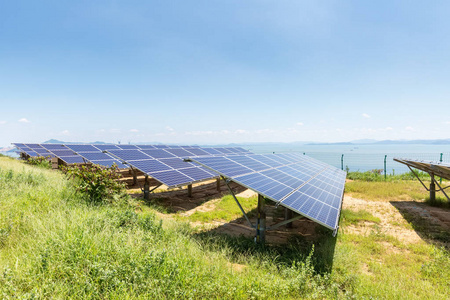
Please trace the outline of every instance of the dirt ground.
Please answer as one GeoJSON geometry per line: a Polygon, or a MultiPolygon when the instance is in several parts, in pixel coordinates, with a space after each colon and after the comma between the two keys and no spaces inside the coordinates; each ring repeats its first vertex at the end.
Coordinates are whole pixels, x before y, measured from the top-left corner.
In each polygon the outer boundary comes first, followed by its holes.
{"type": "MultiPolygon", "coordinates": [[[[365,210],[381,220],[376,226],[371,222],[367,222],[346,226],[340,230],[346,233],[370,234],[374,230],[395,237],[401,241],[409,243],[414,243],[424,240],[430,241],[430,233],[435,233],[444,237],[430,242],[435,242],[450,247],[450,240],[446,237],[450,235],[450,209],[431,207],[423,203],[412,201],[393,201],[389,202],[377,201],[371,201],[354,198],[346,194],[343,201],[343,209],[357,210],[365,210]]],[[[218,192],[215,179],[207,182],[193,185],[192,197],[188,196],[187,189],[164,190],[164,186],[159,192],[151,194],[151,201],[166,208],[169,213],[179,213],[187,217],[197,211],[205,212],[215,210],[215,205],[224,195],[229,194],[227,187],[222,181],[218,192]]],[[[318,224],[305,218],[292,222],[292,228],[280,227],[275,230],[266,230],[266,242],[270,244],[283,244],[294,235],[299,235],[307,239],[314,240],[317,236],[317,229],[318,224]]],[[[255,236],[255,229],[250,227],[245,218],[241,217],[230,222],[217,220],[211,223],[191,222],[192,226],[199,227],[205,230],[209,230],[234,236],[243,235],[250,238],[255,236]]],[[[267,227],[284,220],[284,207],[276,208],[270,203],[266,203],[267,227]]],[[[249,198],[257,194],[251,191],[231,182],[230,186],[234,193],[239,197],[249,198]]],[[[134,191],[132,195],[139,198],[141,194],[134,191]]],[[[256,218],[250,218],[251,223],[256,224],[256,218]]],[[[164,218],[170,217],[170,214],[164,214],[164,218]]]]}

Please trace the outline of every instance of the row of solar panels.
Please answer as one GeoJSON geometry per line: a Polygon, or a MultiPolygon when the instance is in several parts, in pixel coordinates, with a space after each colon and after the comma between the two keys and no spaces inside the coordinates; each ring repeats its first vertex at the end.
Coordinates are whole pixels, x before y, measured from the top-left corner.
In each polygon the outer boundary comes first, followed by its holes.
{"type": "Polygon", "coordinates": [[[287,208],[311,219],[333,230],[337,230],[345,182],[346,172],[304,155],[296,154],[270,154],[266,155],[250,154],[243,156],[215,157],[201,157],[190,159],[225,177],[266,197],[287,208]]]}
{"type": "Polygon", "coordinates": [[[217,174],[210,171],[196,164],[185,162],[182,160],[187,157],[235,155],[251,152],[239,147],[227,147],[205,148],[189,146],[172,146],[154,145],[122,145],[72,144],[27,144],[15,143],[14,145],[27,154],[31,156],[57,157],[68,164],[83,163],[92,163],[110,167],[115,164],[120,168],[126,168],[133,167],[154,178],[160,182],[170,187],[181,186],[217,177],[217,174]]]}
{"type": "Polygon", "coordinates": [[[184,146],[165,148],[147,145],[96,145],[14,144],[24,151],[33,151],[41,155],[50,153],[64,160],[74,155],[83,161],[98,163],[112,160],[121,164],[124,163],[143,172],[170,187],[184,185],[216,177],[219,174],[272,200],[278,204],[309,218],[330,229],[337,230],[345,182],[346,172],[304,155],[294,154],[254,154],[241,148],[207,148],[184,146]],[[195,164],[183,160],[187,159],[195,164]]]}

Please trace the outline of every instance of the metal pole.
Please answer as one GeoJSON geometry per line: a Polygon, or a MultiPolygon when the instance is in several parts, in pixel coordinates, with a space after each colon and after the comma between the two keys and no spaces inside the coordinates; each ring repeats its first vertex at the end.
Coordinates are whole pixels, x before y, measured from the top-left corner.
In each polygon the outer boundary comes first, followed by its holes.
{"type": "MultiPolygon", "coordinates": [[[[293,218],[293,211],[289,209],[285,208],[285,220],[288,220],[293,218]]],[[[286,224],[286,228],[292,228],[293,226],[292,222],[286,224]]]]}
{"type": "Polygon", "coordinates": [[[220,178],[217,178],[216,181],[216,187],[217,191],[221,192],[219,191],[221,191],[220,184],[220,178]]]}
{"type": "Polygon", "coordinates": [[[435,203],[435,185],[434,174],[430,174],[431,178],[430,189],[430,203],[433,204],[435,203]]]}
{"type": "Polygon", "coordinates": [[[187,186],[188,190],[188,197],[192,197],[192,184],[190,184],[187,186]]]}
{"type": "MultiPolygon", "coordinates": [[[[440,153],[440,161],[442,164],[443,158],[443,153],[440,153]]],[[[440,184],[442,184],[442,176],[440,179],[440,184]]]]}
{"type": "Polygon", "coordinates": [[[387,155],[385,155],[384,162],[384,176],[386,182],[387,174],[386,165],[387,155]]]}
{"type": "Polygon", "coordinates": [[[258,204],[257,213],[258,217],[257,224],[257,231],[256,242],[261,244],[264,245],[265,243],[265,239],[266,221],[266,217],[264,209],[264,197],[258,194],[258,204]]]}
{"type": "Polygon", "coordinates": [[[144,198],[145,200],[149,200],[150,198],[149,183],[148,176],[145,176],[144,189],[144,198]]]}
{"type": "Polygon", "coordinates": [[[344,154],[342,154],[341,159],[341,170],[343,170],[343,164],[344,158],[344,154]]]}

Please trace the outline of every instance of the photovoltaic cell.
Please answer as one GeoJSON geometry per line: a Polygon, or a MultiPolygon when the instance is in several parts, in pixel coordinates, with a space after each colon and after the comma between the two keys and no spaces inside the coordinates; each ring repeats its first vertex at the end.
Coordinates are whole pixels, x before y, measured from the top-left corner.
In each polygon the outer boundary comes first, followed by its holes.
{"type": "Polygon", "coordinates": [[[109,160],[92,160],[91,163],[100,165],[106,167],[110,167],[114,164],[116,164],[117,165],[119,169],[126,169],[130,167],[124,164],[118,160],[111,159],[109,160]]]}
{"type": "Polygon", "coordinates": [[[42,147],[49,150],[67,150],[67,148],[62,144],[41,144],[42,147]]]}
{"type": "Polygon", "coordinates": [[[93,145],[93,146],[102,151],[113,150],[119,150],[120,148],[115,145],[111,144],[97,144],[93,145]]]}
{"type": "Polygon", "coordinates": [[[333,230],[337,230],[345,182],[346,173],[343,171],[304,155],[290,154],[276,154],[260,155],[251,154],[245,155],[217,157],[197,157],[192,160],[219,173],[224,176],[272,200],[285,207],[311,219],[333,230]]]}
{"type": "Polygon", "coordinates": [[[75,152],[97,152],[100,150],[91,145],[88,144],[84,145],[77,145],[73,144],[75,145],[64,145],[68,148],[74,151],[75,152]]]}
{"type": "Polygon", "coordinates": [[[107,154],[99,151],[97,149],[97,152],[83,152],[77,153],[81,156],[89,161],[100,160],[113,160],[114,158],[107,154]]]}
{"type": "Polygon", "coordinates": [[[144,153],[139,150],[109,150],[108,153],[110,153],[125,161],[143,160],[147,159],[151,159],[151,157],[144,153]]]}
{"type": "Polygon", "coordinates": [[[72,156],[77,155],[73,152],[75,151],[69,150],[51,150],[51,151],[54,155],[58,157],[65,156],[72,156]]]}
{"type": "Polygon", "coordinates": [[[85,160],[81,157],[77,155],[72,155],[74,156],[58,156],[58,158],[62,160],[68,164],[72,164],[81,163],[81,164],[85,163],[85,160]]]}
{"type": "Polygon", "coordinates": [[[142,150],[142,152],[153,158],[157,159],[164,158],[172,158],[177,157],[171,153],[166,151],[162,149],[150,149],[148,150],[142,150]]]}

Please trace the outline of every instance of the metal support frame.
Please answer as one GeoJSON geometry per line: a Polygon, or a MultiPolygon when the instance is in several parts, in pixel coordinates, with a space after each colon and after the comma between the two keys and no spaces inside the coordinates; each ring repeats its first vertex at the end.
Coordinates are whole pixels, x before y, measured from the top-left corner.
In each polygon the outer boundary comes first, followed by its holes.
{"type": "Polygon", "coordinates": [[[229,191],[233,197],[234,199],[241,211],[247,221],[252,228],[256,228],[251,222],[247,215],[243,209],[237,198],[229,185],[230,180],[226,179],[223,176],[222,178],[225,182],[227,186],[229,191]]]}
{"type": "Polygon", "coordinates": [[[190,184],[187,186],[188,196],[188,197],[192,197],[192,184],[190,184]]]}
{"type": "Polygon", "coordinates": [[[299,219],[304,218],[304,216],[300,215],[298,215],[294,217],[289,219],[273,225],[266,228],[266,230],[272,230],[280,227],[284,225],[288,225],[295,221],[299,219]]]}
{"type": "MultiPolygon", "coordinates": [[[[285,221],[293,218],[293,211],[287,208],[285,208],[285,221]]],[[[288,222],[290,223],[286,223],[286,228],[292,228],[292,222],[288,222]]]]}
{"type": "Polygon", "coordinates": [[[221,191],[220,184],[220,178],[217,178],[216,181],[216,190],[220,192],[221,191]]]}
{"type": "Polygon", "coordinates": [[[145,177],[144,188],[143,193],[144,191],[144,198],[145,200],[149,200],[150,199],[149,182],[147,174],[145,177]]]}
{"type": "Polygon", "coordinates": [[[446,194],[445,189],[449,188],[450,186],[449,186],[442,188],[441,186],[435,178],[434,174],[433,173],[429,173],[429,174],[431,178],[430,188],[428,188],[410,166],[407,165],[408,167],[415,176],[423,186],[426,190],[430,192],[430,202],[434,202],[435,200],[435,192],[438,191],[442,191],[443,193],[449,201],[450,203],[450,197],[446,194]],[[435,184],[437,184],[439,188],[439,189],[436,190],[435,184]]]}
{"type": "Polygon", "coordinates": [[[136,170],[132,167],[130,165],[131,169],[131,170],[133,178],[133,185],[137,185],[137,174],[136,170]]]}
{"type": "Polygon", "coordinates": [[[258,195],[258,199],[257,216],[256,237],[255,239],[256,243],[265,244],[265,240],[266,222],[266,217],[264,205],[265,205],[265,200],[263,196],[259,194],[258,195]]]}

